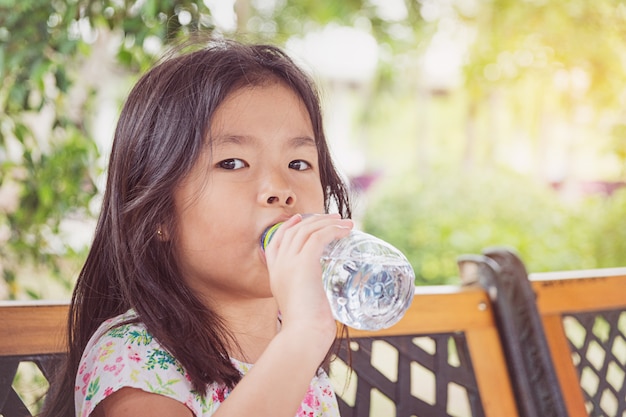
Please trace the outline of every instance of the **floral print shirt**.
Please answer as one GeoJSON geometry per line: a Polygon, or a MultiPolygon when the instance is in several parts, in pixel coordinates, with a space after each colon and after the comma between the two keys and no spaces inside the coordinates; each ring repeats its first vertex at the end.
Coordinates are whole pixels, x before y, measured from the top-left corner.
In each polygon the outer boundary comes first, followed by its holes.
{"type": "MultiPolygon", "coordinates": [[[[100,401],[123,387],[137,388],[147,392],[164,395],[185,404],[193,413],[195,417],[210,417],[231,392],[227,387],[216,383],[212,384],[205,393],[199,393],[193,389],[187,373],[177,360],[164,349],[147,331],[142,323],[120,324],[137,317],[133,309],[128,312],[104,322],[91,338],[83,354],[76,378],[75,391],[75,408],[77,417],[88,417],[100,401]]],[[[321,370],[313,379],[306,395],[295,417],[339,417],[337,401],[328,376],[321,370]]],[[[231,359],[234,366],[244,375],[251,369],[252,365],[231,359]]]]}

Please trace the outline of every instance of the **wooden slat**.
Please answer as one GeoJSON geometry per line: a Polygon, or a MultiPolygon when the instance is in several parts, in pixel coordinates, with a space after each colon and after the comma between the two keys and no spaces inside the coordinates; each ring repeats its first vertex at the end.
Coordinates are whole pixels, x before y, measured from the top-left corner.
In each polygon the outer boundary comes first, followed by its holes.
{"type": "Polygon", "coordinates": [[[494,327],[493,318],[489,309],[490,305],[486,294],[483,290],[477,287],[437,286],[422,286],[416,288],[415,298],[405,316],[396,324],[390,328],[373,332],[350,329],[350,338],[379,336],[380,337],[400,335],[440,333],[462,331],[469,328],[494,327]]]}
{"type": "Polygon", "coordinates": [[[572,312],[594,311],[626,307],[626,268],[612,268],[595,270],[531,274],[530,277],[532,286],[537,296],[537,306],[541,315],[572,312]]]}
{"type": "Polygon", "coordinates": [[[38,301],[36,302],[0,302],[0,355],[4,356],[17,355],[33,355],[64,352],[65,331],[67,319],[68,305],[60,303],[49,303],[38,301]]]}
{"type": "Polygon", "coordinates": [[[587,412],[585,406],[585,402],[576,370],[573,364],[571,355],[566,335],[564,331],[561,314],[543,316],[542,320],[554,367],[561,387],[561,391],[570,417],[587,417],[587,412]]]}
{"type": "Polygon", "coordinates": [[[500,417],[504,416],[513,417],[518,416],[518,412],[506,365],[506,361],[500,343],[498,332],[494,326],[490,328],[468,329],[465,333],[478,387],[485,414],[485,417],[500,417]]]}
{"type": "MultiPolygon", "coordinates": [[[[493,318],[488,310],[489,303],[483,290],[478,288],[462,288],[454,286],[426,286],[416,288],[416,297],[405,317],[393,327],[375,332],[362,331],[350,329],[350,337],[380,337],[398,335],[438,333],[460,331],[470,328],[493,326],[493,318]]],[[[29,302],[6,302],[0,302],[1,317],[0,322],[0,337],[4,340],[0,345],[0,355],[50,353],[60,352],[65,329],[68,305],[63,303],[29,302]],[[58,334],[52,334],[51,329],[58,329],[58,334]]]]}

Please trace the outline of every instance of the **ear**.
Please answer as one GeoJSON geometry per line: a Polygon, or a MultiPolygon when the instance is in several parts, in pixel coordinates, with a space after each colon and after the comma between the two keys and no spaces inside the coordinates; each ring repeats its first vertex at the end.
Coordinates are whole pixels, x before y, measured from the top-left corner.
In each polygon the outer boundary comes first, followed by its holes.
{"type": "Polygon", "coordinates": [[[160,224],[157,225],[156,235],[158,240],[163,242],[169,240],[169,234],[165,228],[160,224]]]}

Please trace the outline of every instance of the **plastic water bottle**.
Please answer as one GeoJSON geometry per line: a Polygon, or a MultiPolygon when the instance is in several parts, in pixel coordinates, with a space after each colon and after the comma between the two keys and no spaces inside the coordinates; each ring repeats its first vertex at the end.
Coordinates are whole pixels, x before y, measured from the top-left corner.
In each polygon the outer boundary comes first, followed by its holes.
{"type": "MultiPolygon", "coordinates": [[[[362,231],[352,230],[348,236],[334,241],[327,245],[321,259],[323,274],[323,284],[335,319],[355,329],[374,331],[390,327],[398,322],[404,315],[413,300],[415,275],[412,267],[404,255],[396,248],[384,241],[362,231]]],[[[280,223],[268,228],[261,237],[261,245],[265,250],[280,223]]]]}

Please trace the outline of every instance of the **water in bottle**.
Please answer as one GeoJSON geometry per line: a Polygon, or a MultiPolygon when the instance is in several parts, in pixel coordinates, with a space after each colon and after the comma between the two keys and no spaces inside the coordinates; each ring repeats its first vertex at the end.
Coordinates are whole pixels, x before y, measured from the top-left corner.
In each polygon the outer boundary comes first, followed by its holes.
{"type": "MultiPolygon", "coordinates": [[[[414,271],[407,259],[398,249],[386,242],[362,231],[352,230],[348,236],[334,241],[327,245],[321,259],[323,274],[323,284],[335,318],[339,321],[353,328],[372,331],[390,327],[401,319],[411,304],[414,294],[414,271]]],[[[267,229],[261,237],[261,245],[265,248],[280,223],[267,229]]]]}

